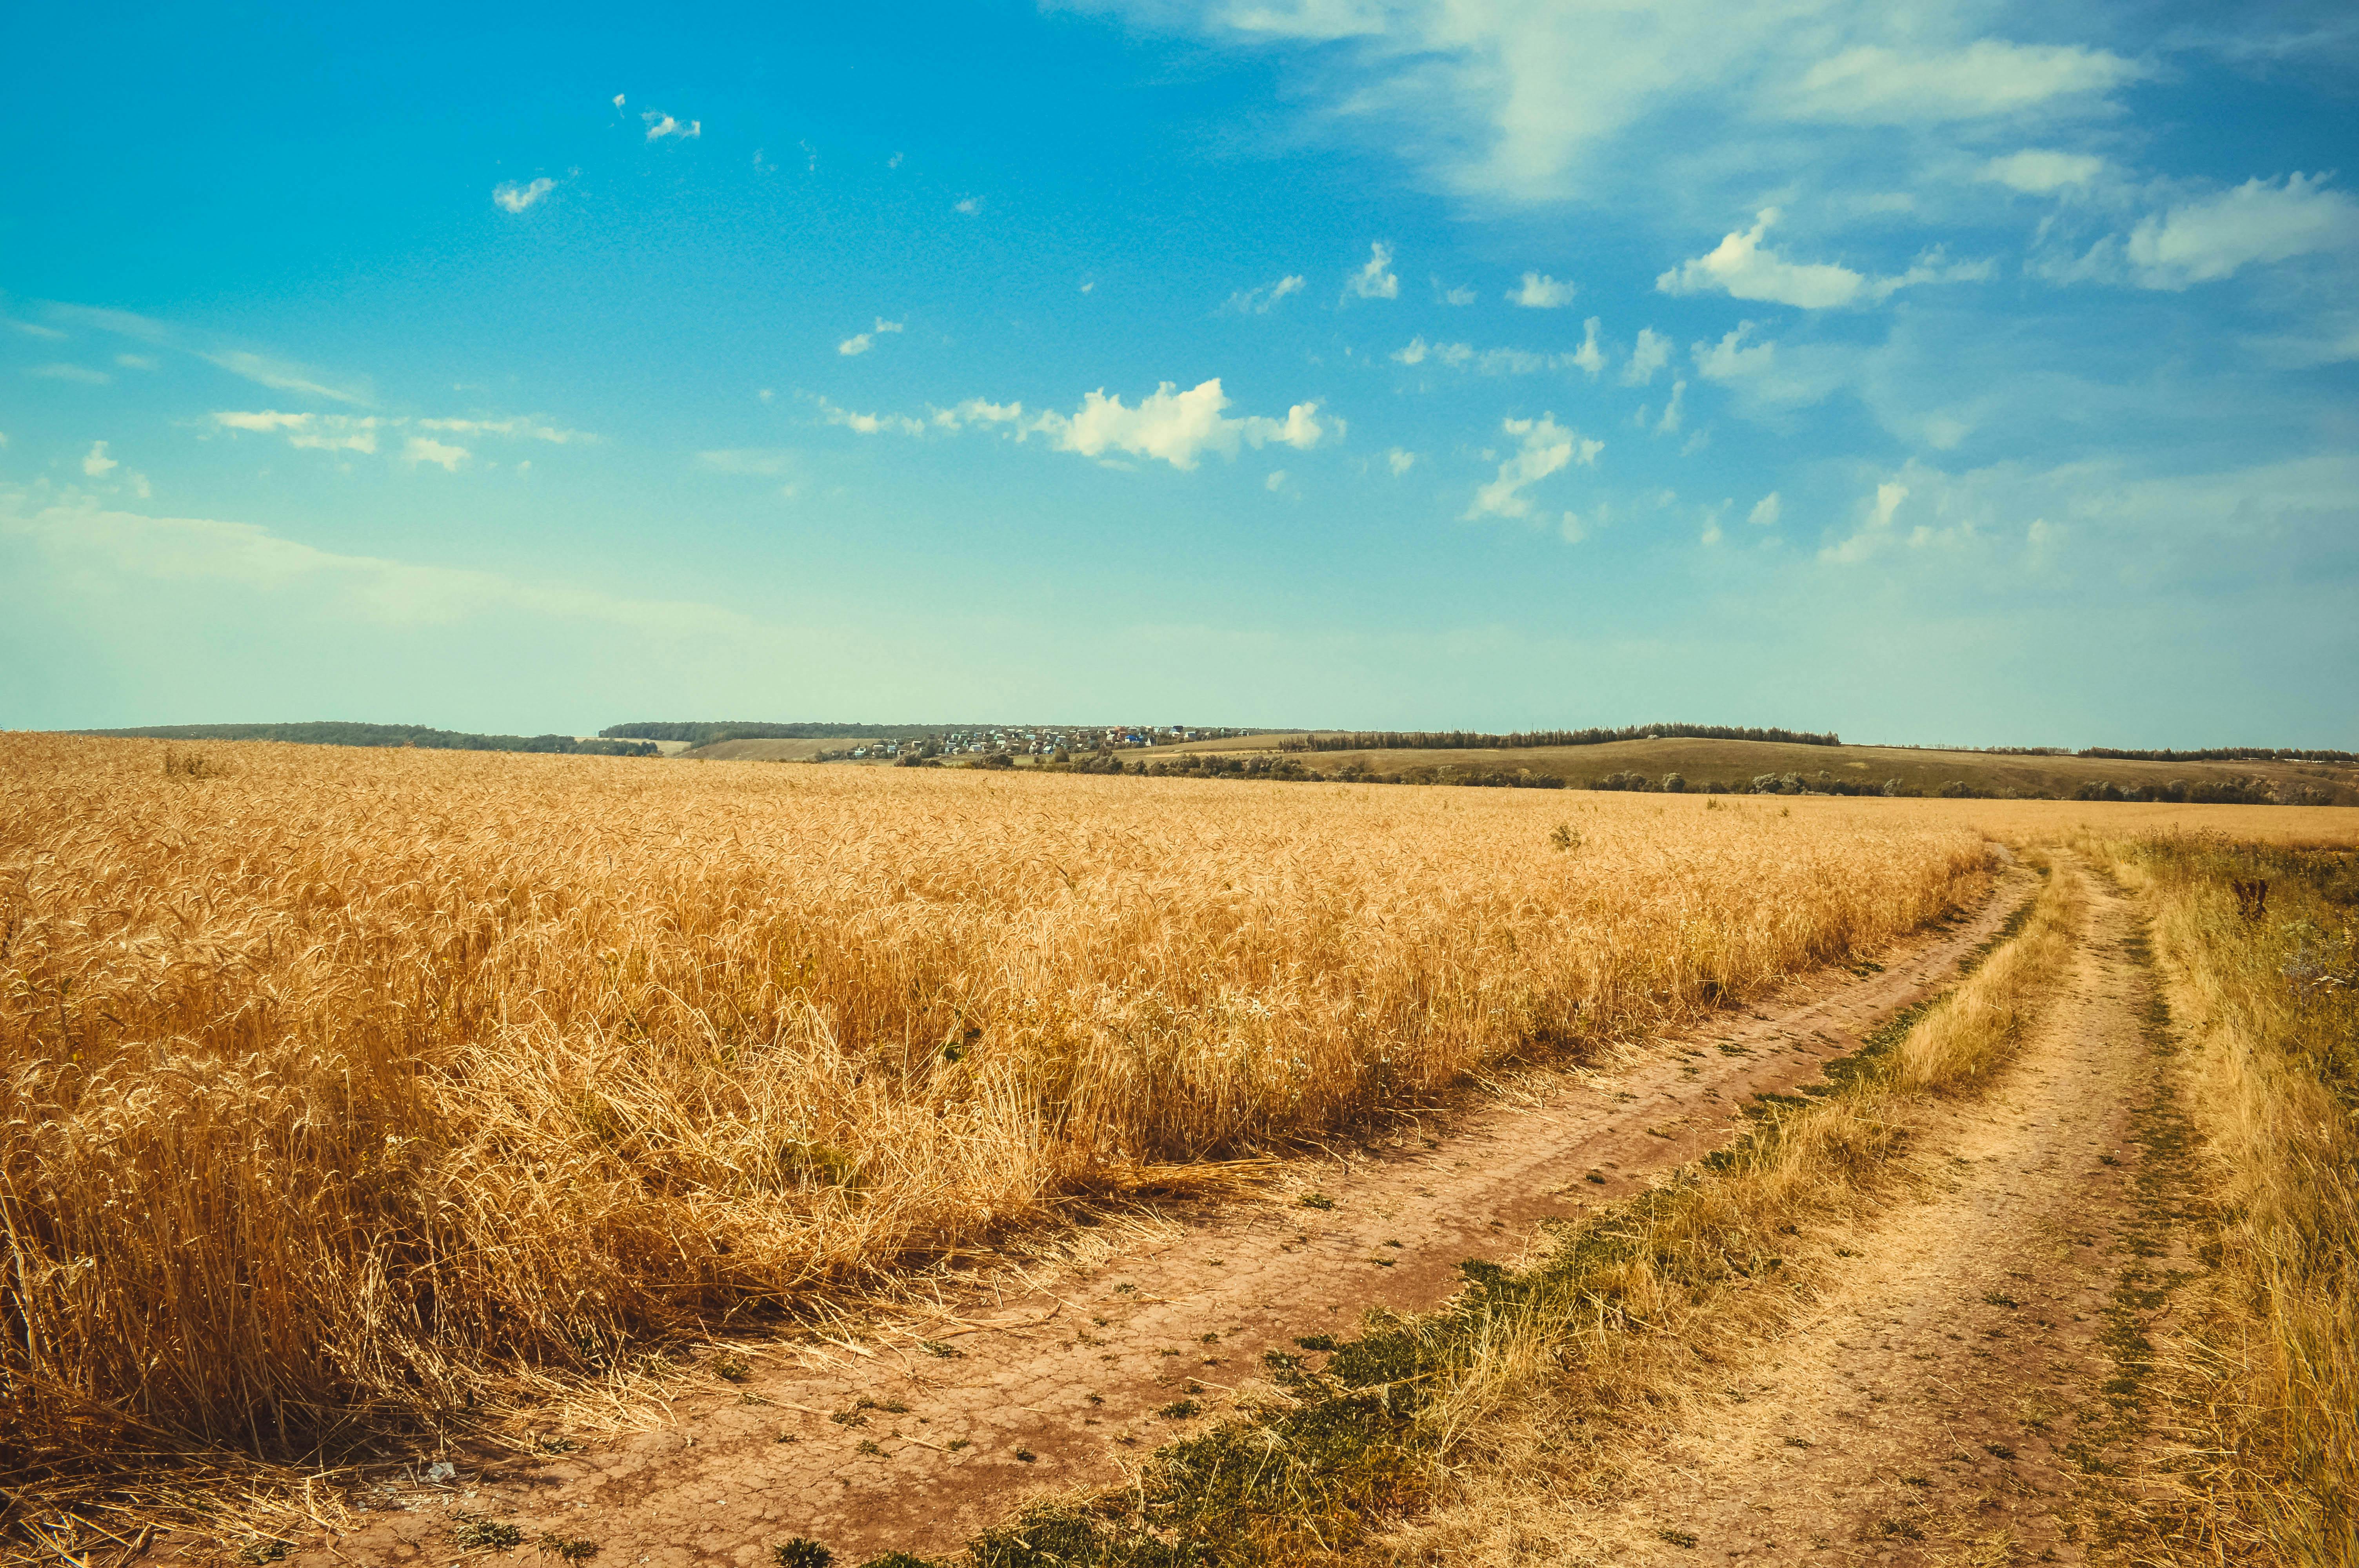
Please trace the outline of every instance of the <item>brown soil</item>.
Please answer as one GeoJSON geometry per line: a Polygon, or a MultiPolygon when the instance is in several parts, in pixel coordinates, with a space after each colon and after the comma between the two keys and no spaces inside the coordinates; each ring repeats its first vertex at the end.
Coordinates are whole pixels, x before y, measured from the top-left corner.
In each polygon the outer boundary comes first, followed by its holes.
{"type": "MultiPolygon", "coordinates": [[[[1368,1307],[1430,1308],[1462,1282],[1462,1260],[1512,1257],[1532,1242],[1536,1224],[1613,1201],[1727,1140],[1750,1097],[1804,1086],[1892,1012],[1945,987],[2027,892],[2028,874],[2012,871],[1979,913],[1886,956],[1882,970],[1825,971],[1687,1037],[1650,1041],[1615,1065],[1509,1085],[1515,1101],[1401,1119],[1378,1141],[1289,1165],[1264,1199],[1185,1212],[1052,1270],[1009,1273],[936,1312],[873,1325],[855,1341],[766,1343],[736,1386],[717,1379],[674,1402],[668,1425],[543,1460],[468,1465],[438,1485],[423,1476],[377,1492],[362,1528],[291,1557],[303,1566],[459,1558],[450,1527],[458,1513],[516,1524],[527,1541],[556,1537],[597,1543],[601,1565],[765,1564],[775,1542],[810,1536],[852,1564],[886,1550],[945,1552],[1042,1493],[1118,1483],[1126,1464],[1221,1411],[1270,1349],[1312,1334],[1350,1332],[1368,1307]],[[1201,1409],[1196,1420],[1169,1413],[1186,1399],[1201,1409]]],[[[1880,1301],[1917,1288],[1897,1276],[1861,1298],[1880,1301]]],[[[1814,1451],[1777,1448],[1777,1465],[1814,1451]]],[[[2035,1133],[2032,1155],[2057,1157],[2035,1133]]]]}
{"type": "Polygon", "coordinates": [[[1726,1390],[1698,1390],[1675,1432],[1625,1457],[1602,1498],[1570,1504],[1537,1486],[1484,1519],[1418,1533],[1446,1562],[1516,1562],[1543,1543],[1546,1561],[1564,1563],[2000,1563],[2087,1561],[2088,1529],[2075,1500],[2085,1477],[2081,1458],[2100,1459],[2135,1428],[2119,1418],[2135,1398],[2135,1369],[2113,1359],[2104,1331],[2167,1309],[2171,1266],[2140,1202],[2162,1180],[2136,1119],[2155,1101],[2157,1061],[2140,1029],[2151,979],[2126,944],[2136,931],[2125,898],[2091,880],[2091,926],[2054,1001],[2007,1071],[1984,1095],[1937,1105],[1911,1128],[1917,1162],[1930,1176],[1916,1196],[1837,1235],[1834,1273],[1821,1297],[1757,1356],[1719,1369],[1726,1390]]]}

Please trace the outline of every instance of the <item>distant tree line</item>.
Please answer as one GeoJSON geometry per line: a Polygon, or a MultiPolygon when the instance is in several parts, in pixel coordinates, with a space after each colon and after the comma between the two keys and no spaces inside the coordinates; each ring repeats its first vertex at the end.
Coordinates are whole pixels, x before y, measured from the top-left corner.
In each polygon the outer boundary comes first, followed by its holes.
{"type": "Polygon", "coordinates": [[[1622,727],[1492,734],[1468,731],[1357,732],[1290,738],[1281,742],[1281,750],[1295,752],[1324,752],[1385,750],[1515,749],[1596,745],[1646,739],[1696,739],[1777,742],[1834,747],[1842,743],[1836,733],[1799,732],[1786,730],[1667,723],[1622,727]]]}
{"type": "Polygon", "coordinates": [[[2272,748],[2220,748],[2185,751],[2087,748],[2074,754],[2086,758],[2172,762],[2290,761],[2347,762],[2359,762],[2359,754],[2348,751],[2272,748]]]}
{"type": "Polygon", "coordinates": [[[650,743],[606,739],[581,740],[566,735],[547,734],[530,737],[456,732],[418,726],[335,721],[165,726],[73,731],[94,736],[193,741],[270,741],[288,743],[514,752],[637,756],[656,756],[658,749],[650,743]]]}

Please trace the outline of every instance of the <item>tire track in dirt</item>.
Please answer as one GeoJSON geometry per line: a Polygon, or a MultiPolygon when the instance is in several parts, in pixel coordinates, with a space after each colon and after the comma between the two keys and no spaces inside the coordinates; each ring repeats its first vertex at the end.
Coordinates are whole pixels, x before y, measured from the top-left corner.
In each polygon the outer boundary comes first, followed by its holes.
{"type": "Polygon", "coordinates": [[[603,1565],[765,1564],[773,1542],[808,1535],[853,1563],[886,1550],[945,1552],[1041,1494],[1117,1483],[1135,1460],[1224,1409],[1234,1390],[1260,1374],[1263,1352],[1319,1333],[1349,1334],[1367,1308],[1429,1309],[1460,1286],[1462,1260],[1510,1258],[1530,1243],[1535,1225],[1617,1201],[1734,1136],[1753,1097],[1800,1089],[1895,1012],[1947,987],[2028,893],[2029,873],[2012,871],[1978,912],[1886,953],[1882,969],[1829,970],[1788,984],[1774,1000],[1636,1048],[1599,1071],[1549,1074],[1527,1101],[1399,1117],[1381,1141],[1289,1166],[1269,1197],[1185,1212],[1160,1239],[1117,1246],[1101,1262],[997,1279],[951,1313],[873,1324],[861,1342],[775,1342],[739,1384],[677,1400],[669,1426],[548,1459],[467,1466],[442,1484],[382,1489],[365,1526],[289,1560],[304,1566],[460,1557],[448,1526],[460,1512],[516,1525],[527,1541],[552,1535],[598,1543],[603,1565]]]}
{"type": "Polygon", "coordinates": [[[1603,1501],[1571,1507],[1537,1492],[1479,1529],[1429,1542],[1453,1562],[1515,1561],[1519,1544],[1544,1541],[1550,1561],[1568,1563],[1693,1563],[1700,1561],[1895,1565],[2085,1561],[2086,1538],[2073,1506],[2085,1465],[2124,1437],[2125,1368],[2116,1361],[2125,1287],[2148,1312],[2164,1304],[2151,1264],[2158,1244],[2139,1189],[2141,1146],[2152,1148],[2158,1066],[2143,1030],[2152,984],[2127,899],[2060,856],[2060,871],[2089,882],[2090,925],[2058,991],[2009,1067],[1979,1097],[1937,1103],[1913,1124],[1916,1160],[1933,1168],[1937,1190],[1839,1232],[1833,1279],[1777,1340],[1738,1367],[1726,1390],[1701,1396],[1673,1435],[1620,1465],[1603,1501]]]}

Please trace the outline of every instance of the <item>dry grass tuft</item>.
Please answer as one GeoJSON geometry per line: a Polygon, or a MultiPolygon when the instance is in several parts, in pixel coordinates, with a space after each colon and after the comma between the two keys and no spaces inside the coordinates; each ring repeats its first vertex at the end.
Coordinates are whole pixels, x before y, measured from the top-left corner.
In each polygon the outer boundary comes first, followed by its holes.
{"type": "Polygon", "coordinates": [[[2189,1114],[2203,1141],[2200,1173],[2212,1195],[2212,1271],[2201,1311],[2160,1349],[2167,1412],[2158,1424],[2179,1446],[2170,1472],[2136,1476],[2132,1509],[2157,1556],[2201,1540],[2232,1561],[2325,1565],[2359,1561],[2359,861],[2176,835],[2094,845],[2150,903],[2189,1114]],[[2254,908],[2253,882],[2268,884],[2266,910],[2254,908]]]}

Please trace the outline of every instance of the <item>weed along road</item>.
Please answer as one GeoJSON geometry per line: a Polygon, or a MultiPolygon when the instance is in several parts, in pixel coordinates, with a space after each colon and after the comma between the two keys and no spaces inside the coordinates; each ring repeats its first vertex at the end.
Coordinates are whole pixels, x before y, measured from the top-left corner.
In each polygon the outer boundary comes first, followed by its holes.
{"type": "MultiPolygon", "coordinates": [[[[597,1541],[611,1563],[766,1563],[773,1542],[808,1537],[853,1563],[889,1551],[941,1554],[1016,1517],[1032,1498],[1114,1486],[1159,1444],[1231,1419],[1239,1400],[1268,1395],[1268,1353],[1317,1362],[1316,1346],[1351,1337],[1367,1311],[1430,1309],[1466,1281],[1462,1261],[1517,1259],[1543,1231],[1612,1207],[1738,1134],[1764,1097],[1790,1098],[1897,1015],[1956,983],[1962,965],[1990,947],[2038,881],[2015,868],[1975,912],[1851,972],[1825,971],[1789,984],[1775,1000],[1581,1070],[1502,1079],[1480,1105],[1386,1122],[1379,1135],[1270,1173],[1258,1195],[1234,1203],[1108,1217],[1055,1258],[998,1272],[824,1337],[749,1343],[713,1357],[714,1374],[674,1400],[666,1425],[560,1454],[461,1468],[443,1484],[386,1491],[375,1516],[334,1546],[348,1562],[452,1556],[451,1515],[512,1519],[526,1539],[560,1532],[597,1541]]],[[[323,1568],[337,1559],[323,1549],[302,1555],[323,1568]]]]}

